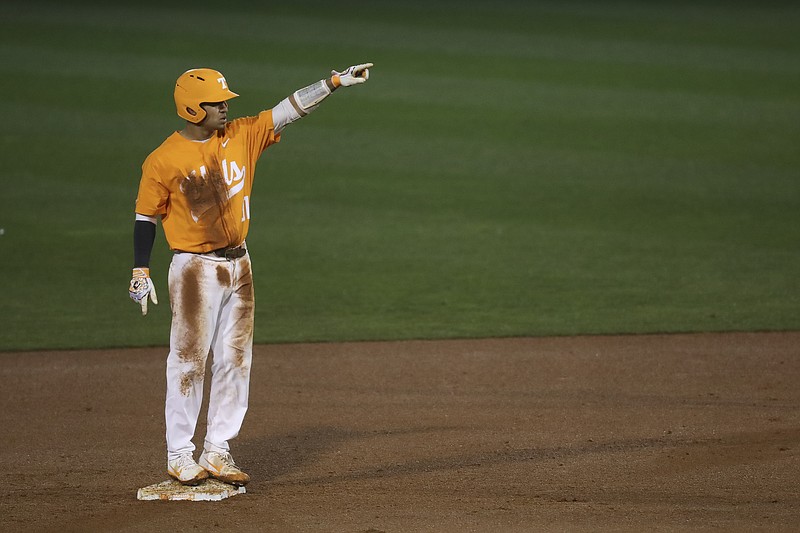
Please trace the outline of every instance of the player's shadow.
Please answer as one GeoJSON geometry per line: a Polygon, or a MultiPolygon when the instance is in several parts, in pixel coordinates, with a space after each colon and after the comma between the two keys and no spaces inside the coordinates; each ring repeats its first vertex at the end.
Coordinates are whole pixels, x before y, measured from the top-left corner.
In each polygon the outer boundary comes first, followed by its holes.
{"type": "Polygon", "coordinates": [[[243,440],[236,445],[236,460],[246,467],[252,478],[267,482],[306,485],[360,479],[376,479],[424,472],[443,471],[483,465],[546,461],[555,458],[564,458],[606,452],[629,452],[637,449],[666,447],[680,445],[675,439],[649,438],[599,443],[588,443],[582,446],[544,447],[535,447],[519,449],[495,449],[467,452],[451,449],[435,457],[423,458],[398,455],[392,461],[379,464],[365,464],[359,468],[335,472],[321,472],[314,466],[320,457],[341,446],[347,441],[372,438],[379,434],[394,436],[419,434],[431,439],[442,432],[463,429],[455,427],[427,427],[360,432],[340,428],[323,426],[307,428],[290,434],[243,440]]]}
{"type": "MultiPolygon", "coordinates": [[[[340,447],[343,442],[374,437],[378,434],[405,435],[446,431],[452,428],[419,428],[385,431],[371,431],[361,432],[340,428],[323,426],[311,427],[285,435],[277,435],[261,438],[241,439],[236,446],[236,461],[247,468],[248,473],[255,479],[271,482],[287,476],[295,475],[316,462],[320,456],[340,447]]],[[[354,477],[382,477],[387,471],[384,465],[376,465],[373,469],[365,465],[366,471],[360,470],[354,477]]],[[[293,482],[302,484],[308,481],[318,481],[321,473],[311,468],[308,480],[293,482]]],[[[398,457],[398,461],[405,461],[405,458],[398,457]]]]}

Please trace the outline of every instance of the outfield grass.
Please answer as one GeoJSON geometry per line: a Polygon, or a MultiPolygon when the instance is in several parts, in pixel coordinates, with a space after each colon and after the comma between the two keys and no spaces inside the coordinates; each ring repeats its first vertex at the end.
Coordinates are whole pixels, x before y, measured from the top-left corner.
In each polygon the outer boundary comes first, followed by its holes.
{"type": "Polygon", "coordinates": [[[151,270],[163,302],[144,319],[125,293],[131,266],[132,211],[142,159],[179,125],[170,95],[176,76],[191,66],[218,67],[241,97],[232,102],[232,115],[253,114],[336,68],[367,60],[376,63],[369,84],[339,92],[311,116],[290,128],[259,162],[249,243],[257,280],[257,342],[739,330],[800,330],[800,8],[781,3],[709,2],[303,2],[302,7],[199,3],[189,12],[151,1],[136,7],[11,1],[0,6],[0,62],[6,127],[1,134],[0,237],[2,292],[0,350],[167,344],[170,315],[166,283],[169,254],[160,229],[151,270]]]}

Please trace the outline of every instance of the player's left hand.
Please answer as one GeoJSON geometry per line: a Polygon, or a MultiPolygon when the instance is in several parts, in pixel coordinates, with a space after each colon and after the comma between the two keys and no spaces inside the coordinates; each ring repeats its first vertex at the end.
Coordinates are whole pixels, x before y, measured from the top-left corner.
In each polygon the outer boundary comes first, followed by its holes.
{"type": "Polygon", "coordinates": [[[337,85],[336,80],[338,77],[338,85],[345,86],[345,87],[363,83],[369,79],[369,68],[373,67],[373,63],[366,63],[362,64],[351,66],[342,72],[338,72],[333,69],[331,73],[335,84],[337,85]]]}
{"type": "Polygon", "coordinates": [[[129,288],[129,294],[132,299],[141,305],[142,313],[143,316],[147,314],[148,304],[148,295],[153,304],[158,303],[155,287],[149,275],[149,268],[134,268],[129,288]]]}

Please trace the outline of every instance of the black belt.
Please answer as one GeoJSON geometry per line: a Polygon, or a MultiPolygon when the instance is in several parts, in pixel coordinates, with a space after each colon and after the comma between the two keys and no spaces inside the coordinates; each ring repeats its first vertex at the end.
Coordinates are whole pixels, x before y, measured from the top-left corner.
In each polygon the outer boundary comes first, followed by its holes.
{"type": "MultiPolygon", "coordinates": [[[[232,248],[222,248],[218,249],[208,252],[203,252],[206,253],[213,254],[219,257],[223,257],[227,259],[237,259],[242,257],[247,254],[247,248],[243,245],[238,247],[232,248]]],[[[187,252],[180,250],[175,250],[175,253],[197,253],[195,252],[187,252]]]]}
{"type": "Polygon", "coordinates": [[[235,259],[243,257],[247,253],[247,249],[243,245],[235,248],[223,248],[215,250],[209,252],[219,257],[223,257],[227,259],[235,259]]]}

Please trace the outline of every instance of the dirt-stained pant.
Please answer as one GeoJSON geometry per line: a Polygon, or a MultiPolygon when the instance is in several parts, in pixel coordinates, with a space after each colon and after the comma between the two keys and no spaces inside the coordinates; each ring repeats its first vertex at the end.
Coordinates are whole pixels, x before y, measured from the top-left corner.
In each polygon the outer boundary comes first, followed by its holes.
{"type": "Polygon", "coordinates": [[[251,265],[249,255],[234,259],[220,258],[213,254],[175,253],[169,269],[169,287],[172,316],[170,347],[166,368],[167,387],[165,411],[168,460],[196,449],[192,442],[201,408],[207,355],[212,354],[210,394],[205,442],[205,449],[221,452],[229,451],[228,441],[238,435],[248,406],[249,380],[252,357],[254,300],[251,265]]]}

